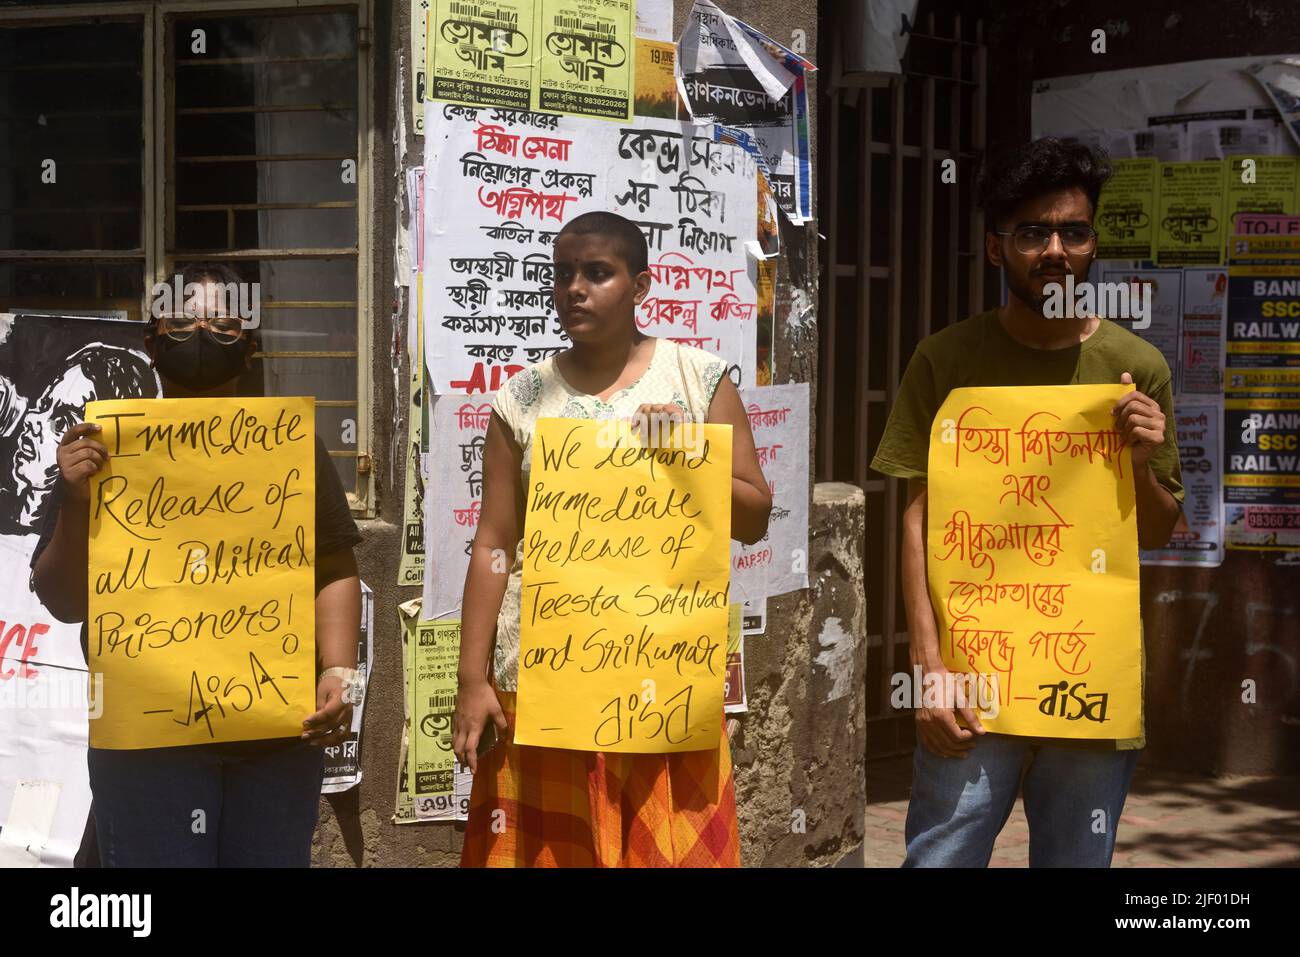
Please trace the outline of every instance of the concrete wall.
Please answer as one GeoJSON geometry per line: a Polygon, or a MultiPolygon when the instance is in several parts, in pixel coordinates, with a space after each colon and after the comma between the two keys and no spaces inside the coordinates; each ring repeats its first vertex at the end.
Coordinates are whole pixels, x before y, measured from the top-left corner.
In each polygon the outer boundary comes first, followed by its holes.
{"type": "MultiPolygon", "coordinates": [[[[813,587],[768,602],[768,632],[746,642],[749,712],[731,722],[743,862],[747,865],[826,865],[860,863],[865,790],[864,631],[865,612],[859,546],[863,534],[864,508],[861,492],[852,486],[818,486],[811,513],[809,569],[813,587]]],[[[397,605],[419,594],[419,589],[396,587],[404,459],[397,437],[405,435],[404,403],[396,401],[394,368],[406,368],[406,356],[392,354],[394,315],[405,330],[405,290],[394,286],[394,236],[405,219],[404,168],[422,163],[422,140],[395,130],[397,111],[409,112],[409,4],[404,0],[378,0],[371,39],[376,74],[373,119],[377,146],[373,170],[380,187],[371,229],[376,249],[373,378],[374,473],[380,517],[364,523],[365,543],[358,549],[363,578],[375,591],[374,671],[366,709],[361,755],[364,777],[357,789],[323,799],[314,859],[319,866],[453,866],[458,862],[463,824],[391,825],[402,719],[400,640],[397,605]]],[[[777,280],[776,382],[816,382],[816,229],[784,226],[777,280]]],[[[729,0],[722,8],[788,44],[796,29],[804,30],[811,56],[817,49],[817,5],[796,6],[771,0],[729,0]]],[[[691,3],[676,0],[674,30],[679,33],[691,3]]],[[[811,91],[815,145],[815,78],[811,91]]]]}

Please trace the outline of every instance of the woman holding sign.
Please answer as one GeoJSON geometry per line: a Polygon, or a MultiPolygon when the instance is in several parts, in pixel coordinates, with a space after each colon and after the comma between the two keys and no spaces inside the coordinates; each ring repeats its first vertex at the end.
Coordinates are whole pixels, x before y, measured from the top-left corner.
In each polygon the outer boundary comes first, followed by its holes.
{"type": "Polygon", "coordinates": [[[640,228],[611,212],[580,215],[562,228],[554,243],[554,303],[571,348],[519,373],[495,394],[484,454],[483,498],[464,591],[454,746],[456,757],[475,774],[461,866],[739,866],[739,847],[731,762],[725,730],[712,750],[652,754],[579,751],[517,745],[513,741],[519,661],[524,513],[536,423],[543,418],[606,419],[651,416],[732,426],[731,536],[749,544],[766,533],[771,497],[756,456],[747,415],[722,361],[704,351],[640,334],[634,312],[650,289],[647,246],[640,228]]]}
{"type": "MultiPolygon", "coordinates": [[[[88,758],[92,811],[103,866],[308,866],[323,775],[323,747],[339,743],[350,731],[352,704],[359,686],[356,673],[361,603],[360,585],[352,547],[361,540],[340,482],[320,439],[315,438],[315,585],[316,711],[304,717],[298,737],[196,744],[174,747],[90,748],[88,758]]],[[[184,313],[162,312],[145,328],[144,341],[168,398],[234,398],[239,376],[250,368],[258,337],[223,305],[240,280],[227,266],[190,266],[182,277],[186,293],[184,313]]],[[[84,421],[65,432],[56,451],[60,475],[33,559],[32,587],[55,616],[66,622],[85,622],[87,615],[91,481],[109,466],[110,454],[100,425],[84,421]]],[[[87,631],[83,624],[82,648],[87,651],[87,631]]],[[[115,692],[110,682],[104,700],[115,692]]]]}

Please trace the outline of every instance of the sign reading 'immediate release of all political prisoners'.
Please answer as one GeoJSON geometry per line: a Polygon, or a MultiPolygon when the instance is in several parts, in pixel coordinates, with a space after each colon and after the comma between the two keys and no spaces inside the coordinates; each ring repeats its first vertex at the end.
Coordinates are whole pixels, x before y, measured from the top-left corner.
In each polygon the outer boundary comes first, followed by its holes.
{"type": "Polygon", "coordinates": [[[982,724],[990,731],[1029,736],[1110,739],[1136,737],[1141,731],[1139,580],[1135,496],[1129,452],[1109,411],[1131,385],[1083,385],[1024,388],[962,388],[951,391],[936,417],[931,432],[928,474],[928,582],[939,630],[940,649],[948,670],[981,676],[976,694],[982,724]]]}
{"type": "Polygon", "coordinates": [[[90,745],[97,748],[131,749],[298,736],[303,718],[315,710],[314,552],[315,476],[314,400],[307,398],[240,398],[234,399],[126,400],[89,403],[86,419],[100,424],[111,462],[91,483],[88,618],[90,671],[104,673],[103,715],[90,723],[90,745]]]}
{"type": "Polygon", "coordinates": [[[719,738],[727,661],[731,472],[731,427],[687,424],[653,446],[640,443],[623,420],[541,419],[535,435],[526,507],[516,743],[595,751],[664,752],[715,748],[719,738]]]}

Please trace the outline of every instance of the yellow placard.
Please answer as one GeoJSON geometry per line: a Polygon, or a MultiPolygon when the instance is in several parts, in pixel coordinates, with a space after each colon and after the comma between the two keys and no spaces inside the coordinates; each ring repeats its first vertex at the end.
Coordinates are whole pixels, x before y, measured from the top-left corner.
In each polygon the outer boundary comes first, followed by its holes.
{"type": "Polygon", "coordinates": [[[1135,496],[1129,450],[1115,430],[1111,407],[1132,385],[959,388],[950,393],[933,422],[928,463],[927,574],[943,658],[950,671],[976,675],[964,699],[982,706],[981,723],[990,731],[1027,736],[1114,739],[1139,736],[1142,724],[1139,576],[1135,496]]]}
{"type": "Polygon", "coordinates": [[[110,464],[91,482],[88,609],[89,669],[104,674],[103,713],[89,724],[91,747],[133,749],[297,736],[315,707],[314,557],[315,479],[314,399],[308,398],[107,400],[88,404],[86,419],[100,424],[110,464]]]}
{"type": "Polygon", "coordinates": [[[660,437],[658,448],[641,444],[623,420],[541,419],[535,432],[525,520],[516,743],[581,750],[623,752],[671,752],[716,748],[720,731],[728,639],[731,499],[731,427],[685,424],[660,437]]]}

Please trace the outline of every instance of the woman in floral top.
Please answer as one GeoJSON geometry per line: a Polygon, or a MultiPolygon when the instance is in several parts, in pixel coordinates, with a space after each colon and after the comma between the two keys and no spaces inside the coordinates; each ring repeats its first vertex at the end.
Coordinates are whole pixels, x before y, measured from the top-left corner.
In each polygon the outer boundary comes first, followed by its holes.
{"type": "Polygon", "coordinates": [[[747,416],[723,361],[699,349],[641,334],[634,313],[650,287],[645,239],[637,225],[615,214],[599,212],[577,217],[561,230],[554,243],[554,302],[571,348],[518,374],[496,393],[485,446],[483,501],[465,584],[454,748],[458,758],[475,772],[462,866],[739,866],[739,850],[730,754],[725,732],[714,750],[653,754],[586,752],[516,745],[512,741],[519,646],[523,511],[535,425],[540,418],[622,418],[652,414],[732,426],[732,537],[751,544],[765,535],[771,498],[757,460],[747,416]],[[515,557],[508,577],[492,568],[502,553],[515,557]],[[478,753],[494,734],[499,742],[483,755],[478,753]]]}

